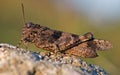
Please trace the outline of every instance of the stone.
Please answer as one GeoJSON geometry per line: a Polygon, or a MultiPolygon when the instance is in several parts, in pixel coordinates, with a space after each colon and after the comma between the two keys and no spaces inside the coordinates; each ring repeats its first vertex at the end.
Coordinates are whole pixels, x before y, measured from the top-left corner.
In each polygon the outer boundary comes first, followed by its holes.
{"type": "Polygon", "coordinates": [[[59,54],[61,53],[57,54],[57,55],[50,52],[50,53],[39,52],[37,53],[29,50],[21,49],[23,48],[18,48],[15,46],[13,46],[9,44],[1,43],[0,46],[0,75],[108,75],[107,73],[104,69],[99,66],[93,64],[89,64],[81,59],[81,58],[75,56],[69,55],[65,54],[67,55],[59,54]]]}

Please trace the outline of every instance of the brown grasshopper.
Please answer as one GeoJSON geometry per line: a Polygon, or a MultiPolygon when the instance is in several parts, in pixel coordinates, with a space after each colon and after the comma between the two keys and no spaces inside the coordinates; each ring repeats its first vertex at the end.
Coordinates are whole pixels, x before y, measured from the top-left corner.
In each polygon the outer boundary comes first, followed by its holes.
{"type": "Polygon", "coordinates": [[[78,35],[70,33],[60,31],[51,29],[45,26],[43,26],[36,24],[30,23],[26,23],[22,30],[22,35],[21,42],[25,43],[23,44],[29,43],[29,42],[34,44],[35,46],[36,44],[36,47],[51,51],[55,52],[55,53],[57,52],[66,53],[82,57],[96,57],[98,56],[96,52],[96,50],[105,50],[111,48],[112,46],[110,42],[105,40],[96,39],[94,38],[92,33],[89,32],[83,35],[78,35]]]}
{"type": "MultiPolygon", "coordinates": [[[[23,42],[25,44],[29,43],[29,42],[34,44],[35,46],[36,44],[36,47],[51,51],[57,53],[57,52],[66,53],[73,55],[79,56],[82,57],[90,57],[88,58],[96,57],[98,56],[96,52],[96,50],[105,50],[111,48],[112,46],[110,42],[105,40],[96,39],[94,38],[92,33],[89,32],[83,35],[78,35],[74,34],[61,31],[51,29],[45,26],[44,26],[37,24],[30,23],[26,23],[22,30],[22,35],[21,42],[23,42]]],[[[24,20],[25,23],[25,18],[23,3],[21,3],[22,7],[22,11],[24,20]]]]}

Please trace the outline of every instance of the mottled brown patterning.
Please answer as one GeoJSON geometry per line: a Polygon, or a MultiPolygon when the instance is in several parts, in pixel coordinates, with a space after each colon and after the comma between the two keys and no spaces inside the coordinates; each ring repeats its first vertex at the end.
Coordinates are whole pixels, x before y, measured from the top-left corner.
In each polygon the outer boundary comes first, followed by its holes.
{"type": "Polygon", "coordinates": [[[78,45],[73,47],[73,48],[66,50],[65,53],[73,54],[74,55],[84,57],[92,57],[90,58],[97,57],[98,56],[96,52],[96,50],[106,50],[112,47],[112,46],[109,41],[97,39],[93,39],[88,41],[87,41],[83,43],[79,44],[78,45]]]}
{"type": "Polygon", "coordinates": [[[96,52],[96,50],[105,50],[111,48],[112,46],[110,42],[105,40],[96,39],[94,38],[92,33],[89,32],[83,35],[78,35],[70,33],[60,31],[51,29],[47,27],[36,24],[30,23],[25,23],[27,24],[23,27],[22,34],[21,42],[23,42],[25,44],[31,42],[29,43],[34,43],[36,46],[37,47],[47,50],[55,52],[67,53],[70,54],[83,57],[96,57],[98,56],[96,52]]]}

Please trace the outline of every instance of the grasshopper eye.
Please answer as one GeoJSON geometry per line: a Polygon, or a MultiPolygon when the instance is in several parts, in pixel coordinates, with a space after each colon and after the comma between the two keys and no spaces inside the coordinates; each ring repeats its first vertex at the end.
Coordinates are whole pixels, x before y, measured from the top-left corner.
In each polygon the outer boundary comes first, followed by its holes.
{"type": "Polygon", "coordinates": [[[31,28],[29,27],[34,27],[34,24],[31,22],[27,23],[26,22],[26,27],[31,28]]]}

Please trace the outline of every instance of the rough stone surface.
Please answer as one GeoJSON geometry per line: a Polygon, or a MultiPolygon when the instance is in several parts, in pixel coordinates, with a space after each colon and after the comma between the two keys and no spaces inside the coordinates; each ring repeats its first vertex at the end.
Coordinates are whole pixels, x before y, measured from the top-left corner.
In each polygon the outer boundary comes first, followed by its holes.
{"type": "Polygon", "coordinates": [[[7,44],[0,44],[0,75],[108,75],[104,69],[99,66],[93,64],[89,64],[79,58],[75,56],[69,55],[64,55],[60,53],[56,54],[54,54],[51,52],[47,53],[43,52],[39,52],[39,53],[34,52],[20,48],[16,48],[16,46],[14,46],[7,44]]]}

